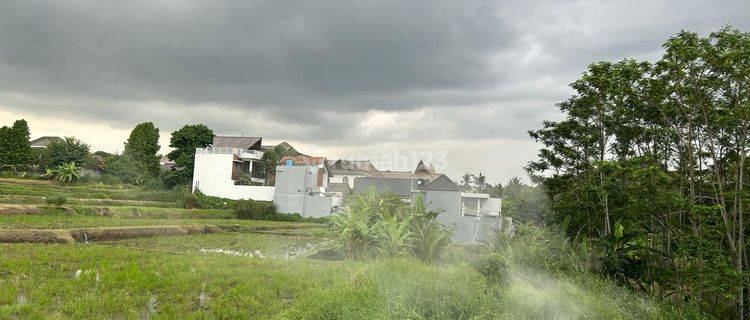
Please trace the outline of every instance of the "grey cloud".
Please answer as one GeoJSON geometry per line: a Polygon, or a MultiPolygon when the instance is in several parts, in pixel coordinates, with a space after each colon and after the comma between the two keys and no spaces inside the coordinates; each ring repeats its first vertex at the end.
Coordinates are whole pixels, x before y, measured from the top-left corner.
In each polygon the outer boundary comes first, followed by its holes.
{"type": "Polygon", "coordinates": [[[54,118],[106,124],[123,130],[141,121],[153,121],[165,132],[189,123],[204,122],[220,133],[261,135],[272,140],[292,140],[351,148],[390,143],[438,145],[436,141],[477,141],[508,138],[522,150],[531,150],[525,131],[539,126],[542,120],[560,117],[553,105],[571,94],[567,84],[575,80],[590,62],[630,57],[654,59],[661,55],[661,42],[683,29],[706,34],[728,24],[750,30],[750,1],[657,0],[649,1],[477,1],[253,1],[173,2],[136,0],[121,2],[63,0],[59,1],[5,1],[0,3],[0,108],[54,118]]]}

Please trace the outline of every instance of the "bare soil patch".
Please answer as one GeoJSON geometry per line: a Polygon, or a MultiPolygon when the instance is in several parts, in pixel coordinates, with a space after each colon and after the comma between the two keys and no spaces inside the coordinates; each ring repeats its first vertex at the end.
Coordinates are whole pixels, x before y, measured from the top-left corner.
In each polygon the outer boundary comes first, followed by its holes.
{"type": "Polygon", "coordinates": [[[0,215],[29,215],[42,214],[43,212],[39,207],[27,205],[0,205],[0,215]]]}
{"type": "Polygon", "coordinates": [[[0,243],[22,243],[26,242],[31,243],[72,243],[76,241],[71,235],[70,231],[58,229],[0,229],[0,243]]]}
{"type": "Polygon", "coordinates": [[[69,232],[76,240],[84,242],[91,241],[99,241],[118,240],[142,237],[169,236],[203,233],[214,233],[222,231],[219,227],[208,225],[176,225],[172,226],[147,226],[125,227],[102,227],[74,229],[69,232]]]}

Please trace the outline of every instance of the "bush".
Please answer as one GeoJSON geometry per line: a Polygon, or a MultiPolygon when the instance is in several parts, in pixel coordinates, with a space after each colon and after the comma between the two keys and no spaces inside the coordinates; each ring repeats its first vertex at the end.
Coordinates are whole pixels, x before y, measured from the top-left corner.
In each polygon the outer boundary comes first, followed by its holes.
{"type": "Polygon", "coordinates": [[[198,208],[207,209],[230,209],[235,207],[236,200],[234,200],[218,197],[205,195],[197,189],[194,193],[196,197],[197,205],[198,208]]]}
{"type": "Polygon", "coordinates": [[[198,208],[198,203],[197,196],[192,192],[188,186],[182,186],[174,188],[173,191],[175,193],[176,203],[178,207],[189,209],[198,208]]]}
{"type": "Polygon", "coordinates": [[[269,220],[273,220],[277,215],[276,206],[272,202],[251,200],[241,200],[236,202],[235,209],[235,217],[238,219],[269,220]]]}
{"type": "Polygon", "coordinates": [[[162,179],[158,177],[150,179],[143,183],[143,187],[148,190],[163,190],[166,188],[164,183],[162,179]]]}
{"type": "Polygon", "coordinates": [[[99,182],[103,184],[112,185],[123,185],[124,181],[119,177],[114,175],[105,173],[100,177],[99,182]]]}
{"type": "Polygon", "coordinates": [[[62,195],[56,195],[58,196],[53,196],[46,198],[46,203],[49,205],[57,206],[61,206],[68,202],[68,198],[66,196],[62,195]]]}
{"type": "Polygon", "coordinates": [[[508,282],[508,269],[506,261],[504,257],[497,253],[490,253],[485,255],[484,255],[472,263],[474,270],[483,275],[489,284],[493,285],[504,284],[508,282]]]}
{"type": "Polygon", "coordinates": [[[419,196],[413,205],[407,204],[397,197],[388,194],[382,195],[371,189],[367,193],[354,195],[348,198],[347,204],[342,212],[336,214],[331,217],[332,229],[339,252],[348,258],[358,259],[371,258],[379,255],[384,256],[395,256],[412,255],[428,263],[436,262],[442,255],[451,241],[452,233],[434,220],[438,213],[427,210],[419,196]]]}

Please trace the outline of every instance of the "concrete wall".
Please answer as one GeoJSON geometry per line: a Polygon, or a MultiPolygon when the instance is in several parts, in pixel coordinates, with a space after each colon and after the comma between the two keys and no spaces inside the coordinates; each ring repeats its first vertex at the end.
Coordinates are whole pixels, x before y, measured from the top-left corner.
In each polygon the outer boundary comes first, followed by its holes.
{"type": "MultiPolygon", "coordinates": [[[[486,216],[475,217],[462,215],[461,206],[462,201],[460,192],[456,191],[437,191],[423,190],[415,193],[415,196],[421,196],[427,209],[431,211],[441,211],[436,220],[444,225],[453,232],[453,241],[460,243],[468,243],[485,242],[491,240],[496,232],[500,229],[500,217],[486,216]]],[[[489,205],[500,204],[492,200],[491,202],[484,202],[489,205]]],[[[481,199],[481,201],[486,201],[490,199],[481,199]]]]}
{"type": "Polygon", "coordinates": [[[364,177],[364,175],[342,175],[334,174],[330,179],[331,184],[332,183],[342,183],[344,177],[347,177],[349,186],[350,188],[354,188],[354,179],[358,177],[364,177]]]}
{"type": "Polygon", "coordinates": [[[268,201],[273,201],[274,187],[260,186],[242,186],[234,185],[234,181],[231,179],[233,158],[233,154],[196,154],[193,178],[193,190],[197,189],[207,195],[237,200],[244,199],[248,199],[268,201]]]}
{"type": "Polygon", "coordinates": [[[330,215],[333,199],[321,196],[325,189],[317,187],[318,170],[318,166],[277,166],[276,171],[276,190],[273,196],[273,201],[276,205],[279,212],[286,213],[297,213],[305,217],[321,217],[330,215]]]}
{"type": "Polygon", "coordinates": [[[498,216],[501,214],[502,200],[503,199],[497,198],[487,198],[486,201],[485,207],[488,212],[486,213],[489,215],[494,216],[498,216]]]}

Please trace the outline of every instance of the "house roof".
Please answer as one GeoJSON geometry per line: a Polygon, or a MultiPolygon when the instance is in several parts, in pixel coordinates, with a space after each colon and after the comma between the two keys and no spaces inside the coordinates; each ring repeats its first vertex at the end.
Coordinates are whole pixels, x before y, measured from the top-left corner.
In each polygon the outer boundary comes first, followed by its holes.
{"type": "Polygon", "coordinates": [[[292,145],[287,142],[282,142],[277,145],[268,145],[262,146],[262,150],[264,151],[274,149],[278,147],[280,147],[283,151],[284,149],[284,155],[291,156],[305,155],[295,149],[292,145]]]}
{"type": "Polygon", "coordinates": [[[227,147],[258,150],[261,150],[262,137],[252,137],[230,136],[214,136],[212,147],[227,147]]]}
{"type": "Polygon", "coordinates": [[[460,191],[459,187],[447,176],[441,173],[439,176],[425,185],[419,190],[442,191],[460,191]]]}
{"type": "Polygon", "coordinates": [[[414,173],[407,171],[393,171],[387,170],[385,171],[380,171],[378,175],[379,176],[385,178],[397,178],[410,179],[414,177],[414,173]]]}
{"type": "Polygon", "coordinates": [[[368,160],[349,160],[341,159],[337,160],[326,161],[331,170],[335,174],[348,174],[355,175],[378,176],[379,170],[368,160]]]}
{"type": "Polygon", "coordinates": [[[411,197],[413,179],[395,178],[369,177],[357,177],[354,181],[354,192],[359,193],[367,192],[368,189],[373,188],[379,193],[388,193],[403,197],[411,197]]]}
{"type": "Polygon", "coordinates": [[[292,160],[293,165],[294,164],[326,164],[326,158],[324,157],[315,157],[309,156],[302,155],[298,156],[288,156],[282,157],[280,161],[278,162],[281,164],[285,164],[288,160],[292,160]]]}
{"type": "Polygon", "coordinates": [[[347,190],[351,191],[351,189],[348,184],[349,183],[335,183],[329,182],[326,191],[335,192],[344,192],[347,190]]]}
{"type": "Polygon", "coordinates": [[[50,143],[55,142],[60,142],[64,141],[64,139],[60,137],[54,136],[44,136],[39,138],[38,138],[30,142],[30,146],[33,147],[39,147],[43,148],[47,147],[50,143]]]}

